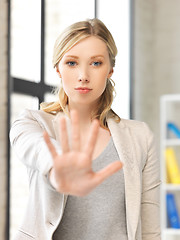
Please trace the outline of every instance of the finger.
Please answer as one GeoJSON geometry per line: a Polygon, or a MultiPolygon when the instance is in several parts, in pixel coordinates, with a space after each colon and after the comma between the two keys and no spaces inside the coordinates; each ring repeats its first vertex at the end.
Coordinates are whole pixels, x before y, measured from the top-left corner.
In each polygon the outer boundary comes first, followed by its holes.
{"type": "Polygon", "coordinates": [[[60,141],[63,154],[64,153],[68,152],[69,150],[69,146],[68,137],[67,130],[66,121],[64,117],[60,118],[60,141]]]}
{"type": "Polygon", "coordinates": [[[118,161],[112,163],[111,164],[99,171],[100,172],[95,173],[95,179],[94,177],[95,185],[98,185],[104,181],[104,180],[112,175],[121,169],[123,165],[122,162],[118,161]]]}
{"type": "Polygon", "coordinates": [[[44,132],[43,136],[49,150],[54,160],[56,158],[58,154],[57,154],[56,150],[51,141],[47,132],[44,132]]]}
{"type": "Polygon", "coordinates": [[[99,121],[97,120],[93,120],[92,124],[91,125],[89,136],[87,142],[83,151],[90,156],[91,159],[92,157],[92,156],[95,146],[97,139],[99,128],[99,121]]]}
{"type": "Polygon", "coordinates": [[[71,115],[72,131],[72,149],[75,151],[79,151],[80,149],[80,135],[79,120],[77,111],[73,110],[72,109],[70,115],[71,115]]]}

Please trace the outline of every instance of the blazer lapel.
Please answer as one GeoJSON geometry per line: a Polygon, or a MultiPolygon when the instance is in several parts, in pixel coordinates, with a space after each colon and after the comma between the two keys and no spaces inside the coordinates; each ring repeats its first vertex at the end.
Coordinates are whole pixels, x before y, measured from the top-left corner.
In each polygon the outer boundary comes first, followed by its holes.
{"type": "Polygon", "coordinates": [[[135,239],[135,236],[139,219],[141,200],[141,195],[140,190],[141,188],[138,164],[137,163],[135,157],[135,149],[133,149],[133,142],[130,135],[129,128],[125,126],[123,122],[117,123],[111,118],[109,119],[108,120],[108,126],[110,130],[112,137],[121,161],[123,162],[123,166],[125,185],[126,210],[126,217],[127,225],[128,239],[133,240],[135,239]]]}

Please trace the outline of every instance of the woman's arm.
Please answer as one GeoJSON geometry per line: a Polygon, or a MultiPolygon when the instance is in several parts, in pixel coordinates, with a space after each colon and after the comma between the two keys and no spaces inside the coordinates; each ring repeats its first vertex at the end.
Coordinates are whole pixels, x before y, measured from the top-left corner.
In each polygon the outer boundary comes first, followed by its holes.
{"type": "Polygon", "coordinates": [[[147,146],[147,159],[142,174],[142,201],[141,205],[142,229],[142,239],[145,240],[159,240],[161,239],[160,232],[160,211],[159,207],[160,195],[160,169],[159,162],[156,149],[153,135],[151,131],[146,126],[147,132],[147,142],[146,140],[147,146]]]}
{"type": "MultiPolygon", "coordinates": [[[[72,118],[72,150],[68,144],[68,136],[65,122],[65,118],[62,117],[60,127],[61,135],[61,143],[57,142],[52,136],[52,131],[49,130],[51,121],[46,125],[46,129],[42,123],[43,119],[42,118],[40,123],[32,114],[31,111],[27,110],[21,114],[20,118],[15,121],[10,132],[10,140],[18,156],[26,166],[34,169],[40,172],[41,174],[49,176],[51,184],[56,190],[62,193],[76,195],[85,195],[88,193],[106,178],[119,170],[122,166],[121,161],[114,162],[97,173],[92,172],[92,153],[94,149],[99,126],[96,120],[92,125],[89,132],[89,139],[85,145],[84,149],[80,150],[79,121],[77,121],[77,114],[71,114],[72,118]],[[61,152],[59,143],[62,147],[62,154],[61,152]]],[[[57,132],[60,129],[56,129],[57,132]]]]}
{"type": "Polygon", "coordinates": [[[13,147],[17,155],[22,161],[26,166],[41,172],[44,175],[48,174],[49,171],[52,167],[52,158],[46,145],[43,137],[43,133],[45,130],[48,131],[51,138],[51,140],[59,153],[61,150],[59,145],[57,141],[51,136],[50,131],[49,129],[49,131],[34,117],[30,110],[26,110],[21,113],[21,114],[19,118],[13,123],[10,133],[10,140],[13,147]]]}

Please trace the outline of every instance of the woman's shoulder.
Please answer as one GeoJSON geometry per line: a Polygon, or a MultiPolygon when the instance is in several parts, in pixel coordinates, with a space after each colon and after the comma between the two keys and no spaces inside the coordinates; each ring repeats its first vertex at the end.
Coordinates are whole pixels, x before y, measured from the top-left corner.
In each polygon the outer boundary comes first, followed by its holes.
{"type": "Polygon", "coordinates": [[[52,114],[53,113],[48,113],[42,110],[37,110],[27,109],[23,109],[25,110],[21,111],[19,115],[16,119],[14,123],[18,123],[23,125],[24,124],[37,124],[45,128],[52,125],[53,121],[57,121],[55,120],[62,115],[64,115],[64,113],[60,112],[52,114]]]}
{"type": "Polygon", "coordinates": [[[112,119],[108,121],[108,124],[112,127],[116,129],[121,128],[119,129],[125,128],[129,129],[129,132],[138,137],[139,136],[152,136],[153,134],[148,124],[142,121],[131,119],[120,118],[120,121],[118,123],[112,119]]]}
{"type": "Polygon", "coordinates": [[[121,118],[120,123],[121,124],[126,127],[131,127],[129,128],[133,127],[131,128],[137,128],[148,127],[148,124],[142,121],[131,119],[129,119],[121,118]]]}
{"type": "Polygon", "coordinates": [[[139,130],[146,128],[144,129],[149,129],[149,128],[148,124],[142,121],[132,119],[128,119],[122,118],[112,110],[111,110],[107,118],[107,122],[112,124],[113,125],[118,125],[119,128],[125,128],[125,127],[136,130],[136,129],[139,130]]]}
{"type": "Polygon", "coordinates": [[[146,123],[142,121],[131,119],[120,118],[120,120],[118,122],[114,119],[113,118],[109,118],[108,120],[110,123],[110,121],[115,123],[116,122],[120,128],[128,127],[129,128],[143,128],[141,127],[149,128],[147,123],[146,123]]]}
{"type": "Polygon", "coordinates": [[[25,109],[24,109],[22,112],[21,110],[20,117],[29,118],[33,118],[38,120],[39,119],[45,119],[49,120],[48,119],[52,120],[56,118],[58,116],[64,113],[60,112],[56,112],[52,113],[46,112],[42,110],[25,109]]]}

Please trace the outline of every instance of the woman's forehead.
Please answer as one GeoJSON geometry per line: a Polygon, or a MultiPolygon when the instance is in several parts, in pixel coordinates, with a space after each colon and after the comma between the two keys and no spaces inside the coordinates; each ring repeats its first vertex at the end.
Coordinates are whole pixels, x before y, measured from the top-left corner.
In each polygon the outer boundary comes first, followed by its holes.
{"type": "Polygon", "coordinates": [[[97,37],[93,36],[90,36],[80,41],[76,44],[64,54],[64,57],[71,56],[84,55],[88,55],[92,57],[96,56],[100,56],[104,57],[108,56],[108,51],[106,43],[97,37]]]}

